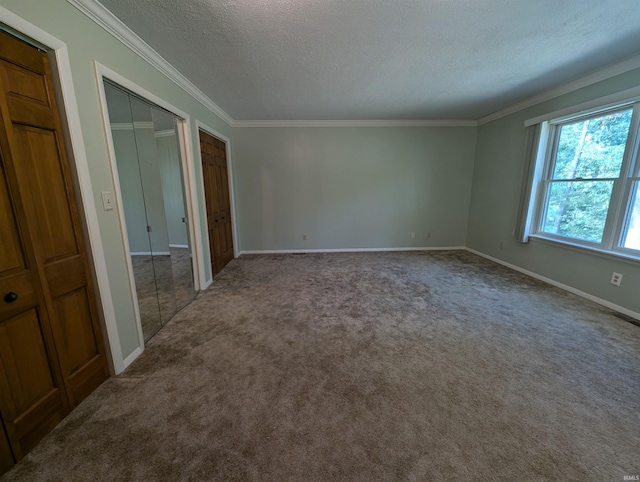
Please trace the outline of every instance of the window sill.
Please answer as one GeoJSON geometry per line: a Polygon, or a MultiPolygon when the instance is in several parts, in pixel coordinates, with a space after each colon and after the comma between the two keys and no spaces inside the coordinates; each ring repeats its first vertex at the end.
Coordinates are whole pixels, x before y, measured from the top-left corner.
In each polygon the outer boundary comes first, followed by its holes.
{"type": "Polygon", "coordinates": [[[567,249],[574,251],[592,254],[598,256],[612,260],[626,262],[633,265],[640,266],[640,256],[635,256],[625,253],[610,251],[593,247],[586,246],[554,238],[550,238],[539,234],[533,234],[528,237],[535,241],[567,249]]]}

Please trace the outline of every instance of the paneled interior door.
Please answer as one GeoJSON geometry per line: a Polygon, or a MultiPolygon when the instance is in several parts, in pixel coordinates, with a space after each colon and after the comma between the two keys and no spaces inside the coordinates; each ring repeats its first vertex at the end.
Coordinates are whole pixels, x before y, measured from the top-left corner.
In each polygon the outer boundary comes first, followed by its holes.
{"type": "MultiPolygon", "coordinates": [[[[5,34],[0,34],[0,375],[0,416],[13,460],[18,461],[73,408],[107,378],[108,372],[76,202],[74,196],[47,56],[44,52],[5,34]]],[[[0,455],[4,458],[6,449],[0,435],[0,455]]]]}
{"type": "Polygon", "coordinates": [[[208,231],[210,244],[210,252],[212,267],[212,274],[214,275],[221,271],[234,257],[233,236],[232,232],[230,195],[228,179],[228,169],[226,151],[226,146],[224,142],[204,132],[199,131],[205,193],[208,231]]]}
{"type": "Polygon", "coordinates": [[[1,420],[0,421],[0,474],[1,474],[8,470],[12,466],[14,462],[7,435],[1,420]]]}

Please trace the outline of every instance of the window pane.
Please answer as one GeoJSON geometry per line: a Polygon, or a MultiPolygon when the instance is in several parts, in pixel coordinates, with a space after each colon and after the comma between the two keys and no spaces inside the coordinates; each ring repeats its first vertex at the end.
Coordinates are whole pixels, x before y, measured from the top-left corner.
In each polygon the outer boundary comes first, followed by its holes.
{"type": "Polygon", "coordinates": [[[636,180],[632,193],[629,214],[626,226],[626,232],[624,233],[622,246],[626,248],[640,250],[640,182],[636,180]]]}
{"type": "Polygon", "coordinates": [[[553,179],[569,179],[582,178],[586,179],[601,178],[615,178],[619,176],[625,149],[632,113],[632,109],[561,126],[553,176],[553,179]]]}
{"type": "Polygon", "coordinates": [[[613,185],[613,181],[562,181],[551,183],[550,187],[547,210],[544,214],[543,231],[549,233],[599,243],[602,239],[613,185]]]}

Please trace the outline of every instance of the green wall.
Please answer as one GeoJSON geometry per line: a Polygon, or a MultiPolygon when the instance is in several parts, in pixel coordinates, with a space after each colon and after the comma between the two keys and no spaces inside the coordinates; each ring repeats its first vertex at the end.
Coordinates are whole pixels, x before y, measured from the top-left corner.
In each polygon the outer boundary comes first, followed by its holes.
{"type": "Polygon", "coordinates": [[[478,132],[467,241],[468,247],[602,299],[640,314],[640,263],[569,248],[533,239],[527,244],[518,243],[513,236],[520,194],[525,144],[525,120],[595,99],[640,85],[640,68],[586,87],[480,126],[478,132]],[[621,288],[609,284],[613,271],[624,274],[621,288]],[[504,241],[504,248],[500,249],[500,241],[504,241]]]}
{"type": "MultiPolygon", "coordinates": [[[[107,146],[93,61],[97,61],[191,116],[192,142],[192,152],[200,150],[194,120],[199,120],[229,137],[231,133],[230,127],[187,93],[65,0],[0,0],[0,5],[67,44],[79,112],[100,230],[122,351],[124,358],[133,353],[138,345],[134,316],[133,300],[130,294],[126,260],[120,232],[117,211],[102,211],[101,191],[114,191],[108,156],[107,146]]],[[[201,166],[196,166],[197,185],[201,184],[201,166]]],[[[198,189],[199,205],[203,205],[204,194],[198,189]]],[[[200,213],[201,223],[205,222],[204,214],[200,213]]],[[[204,265],[210,265],[207,258],[204,265]]]]}
{"type": "Polygon", "coordinates": [[[337,249],[465,246],[476,131],[475,127],[308,127],[278,128],[234,128],[233,159],[240,246],[241,251],[265,250],[337,249]]]}

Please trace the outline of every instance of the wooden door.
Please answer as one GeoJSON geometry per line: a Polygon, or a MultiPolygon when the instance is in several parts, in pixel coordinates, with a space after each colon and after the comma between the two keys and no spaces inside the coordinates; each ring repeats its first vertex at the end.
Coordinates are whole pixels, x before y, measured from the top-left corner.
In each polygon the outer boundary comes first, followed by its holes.
{"type": "Polygon", "coordinates": [[[5,173],[5,159],[3,155],[0,183],[0,293],[0,392],[0,409],[5,426],[3,430],[12,442],[14,457],[19,459],[43,436],[55,426],[68,412],[69,408],[59,367],[45,301],[38,282],[38,272],[35,260],[24,225],[24,216],[19,206],[11,202],[5,173]],[[19,225],[18,219],[23,220],[23,226],[19,225]]]}
{"type": "Polygon", "coordinates": [[[10,447],[7,434],[0,418],[0,475],[9,469],[14,463],[14,459],[10,447]]]}
{"type": "Polygon", "coordinates": [[[0,365],[0,412],[14,458],[19,460],[74,407],[107,378],[108,372],[83,240],[61,130],[48,61],[46,54],[5,34],[0,34],[0,150],[2,165],[0,184],[0,365]]]}
{"type": "Polygon", "coordinates": [[[233,237],[232,230],[230,197],[228,179],[228,172],[225,143],[200,130],[200,143],[203,167],[203,173],[211,260],[212,264],[212,274],[218,274],[234,257],[233,237]]]}

